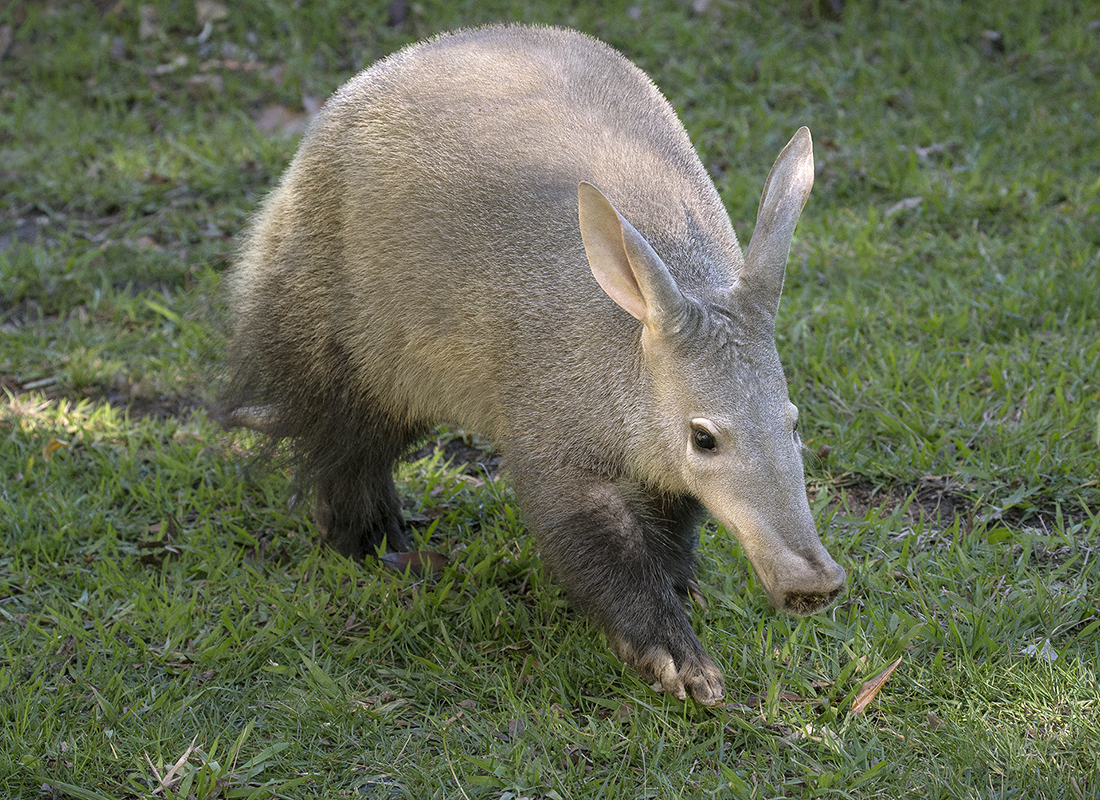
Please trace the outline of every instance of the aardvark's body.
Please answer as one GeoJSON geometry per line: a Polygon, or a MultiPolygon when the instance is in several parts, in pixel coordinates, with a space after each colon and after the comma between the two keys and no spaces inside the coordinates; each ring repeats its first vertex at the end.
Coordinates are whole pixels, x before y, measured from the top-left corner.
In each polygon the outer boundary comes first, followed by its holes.
{"type": "Polygon", "coordinates": [[[325,105],[281,183],[258,215],[231,283],[236,314],[228,405],[231,419],[291,441],[303,477],[316,488],[315,515],[327,543],[353,557],[408,545],[391,474],[392,461],[441,420],[489,435],[500,448],[526,522],[572,600],[601,622],[616,653],[664,690],[711,704],[722,698],[723,676],[696,638],[683,607],[704,506],[739,538],[774,604],[798,615],[821,609],[839,593],[845,573],[822,548],[807,502],[796,420],[774,342],[774,323],[790,240],[813,180],[812,146],[805,128],[796,133],[768,176],[750,249],[744,259],[722,203],[669,104],[643,73],[610,48],[581,34],[549,28],[495,27],[447,35],[402,51],[353,78],[325,105]]]}

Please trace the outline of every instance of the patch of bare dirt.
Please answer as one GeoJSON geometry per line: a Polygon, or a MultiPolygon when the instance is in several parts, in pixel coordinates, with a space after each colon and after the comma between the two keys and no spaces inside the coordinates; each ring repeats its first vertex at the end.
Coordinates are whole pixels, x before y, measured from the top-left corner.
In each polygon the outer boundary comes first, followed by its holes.
{"type": "Polygon", "coordinates": [[[437,435],[427,441],[418,449],[410,454],[406,459],[413,461],[433,455],[437,451],[442,453],[442,458],[455,466],[462,466],[464,474],[474,477],[494,477],[500,472],[501,458],[500,454],[494,451],[490,443],[478,436],[467,434],[437,435]]]}
{"type": "Polygon", "coordinates": [[[926,476],[916,485],[904,485],[882,486],[866,480],[855,480],[830,487],[842,490],[845,510],[853,516],[863,517],[874,508],[888,514],[904,507],[905,516],[914,522],[925,520],[939,520],[944,525],[952,524],[958,515],[973,515],[977,502],[974,494],[961,483],[948,476],[926,476]]]}
{"type": "MultiPolygon", "coordinates": [[[[961,532],[969,533],[977,522],[997,522],[1013,529],[1049,535],[1055,530],[1059,507],[1052,498],[1046,502],[1034,498],[1031,505],[1002,507],[983,494],[950,476],[926,476],[917,483],[882,486],[860,477],[830,485],[830,491],[838,494],[834,503],[852,518],[865,518],[873,509],[886,516],[899,512],[904,528],[911,529],[920,525],[929,536],[936,537],[945,530],[954,528],[957,518],[961,532]]],[[[1062,504],[1060,512],[1066,526],[1088,522],[1090,516],[1082,509],[1062,504]]],[[[818,493],[811,487],[811,500],[818,493]]],[[[1040,562],[1043,554],[1038,552],[1040,562]]]]}

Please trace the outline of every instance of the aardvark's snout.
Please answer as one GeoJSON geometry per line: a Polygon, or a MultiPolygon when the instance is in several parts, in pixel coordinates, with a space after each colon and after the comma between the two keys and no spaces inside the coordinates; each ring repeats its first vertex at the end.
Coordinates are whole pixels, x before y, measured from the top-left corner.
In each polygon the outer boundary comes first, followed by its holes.
{"type": "Polygon", "coordinates": [[[846,575],[845,570],[826,554],[824,560],[803,560],[792,573],[787,574],[782,587],[770,594],[774,603],[784,612],[797,616],[804,616],[816,613],[825,609],[838,597],[843,589],[846,575]]]}

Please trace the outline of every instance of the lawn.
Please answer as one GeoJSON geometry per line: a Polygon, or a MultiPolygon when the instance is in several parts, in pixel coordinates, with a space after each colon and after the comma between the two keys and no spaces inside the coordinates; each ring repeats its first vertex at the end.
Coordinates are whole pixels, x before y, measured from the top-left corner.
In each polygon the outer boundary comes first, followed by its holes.
{"type": "Polygon", "coordinates": [[[16,798],[701,798],[1100,798],[1100,11],[1093,3],[940,0],[590,3],[282,1],[245,4],[25,1],[0,8],[0,796],[16,798]],[[357,564],[315,546],[307,503],[292,507],[289,470],[249,468],[258,440],[222,430],[208,411],[221,377],[227,315],[218,289],[249,216],[286,167],[310,111],[355,71],[406,44],[441,30],[503,20],[569,25],[610,42],[650,73],[679,111],[745,243],[773,157],[801,124],[815,135],[816,183],[792,246],[777,333],[805,444],[811,501],[825,545],[851,576],[843,597],[826,613],[802,620],[775,615],[734,538],[712,523],[702,530],[695,628],[727,676],[727,703],[712,710],[657,694],[609,653],[600,630],[575,613],[541,564],[507,484],[474,433],[443,429],[399,469],[399,486],[419,545],[450,560],[437,576],[401,575],[372,560],[357,564]]]}

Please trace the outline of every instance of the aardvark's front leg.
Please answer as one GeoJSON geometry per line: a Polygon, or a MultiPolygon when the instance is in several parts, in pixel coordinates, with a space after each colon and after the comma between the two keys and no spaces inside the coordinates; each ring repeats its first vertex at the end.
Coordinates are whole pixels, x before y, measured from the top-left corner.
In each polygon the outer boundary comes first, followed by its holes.
{"type": "Polygon", "coordinates": [[[536,531],[544,559],[565,586],[571,600],[601,623],[615,652],[657,688],[684,700],[688,692],[703,705],[714,705],[723,698],[724,676],[704,650],[690,624],[684,605],[691,577],[692,553],[699,518],[698,507],[693,501],[656,501],[637,488],[602,481],[593,475],[540,475],[538,482],[526,480],[522,469],[513,471],[513,482],[528,524],[536,531]]]}

